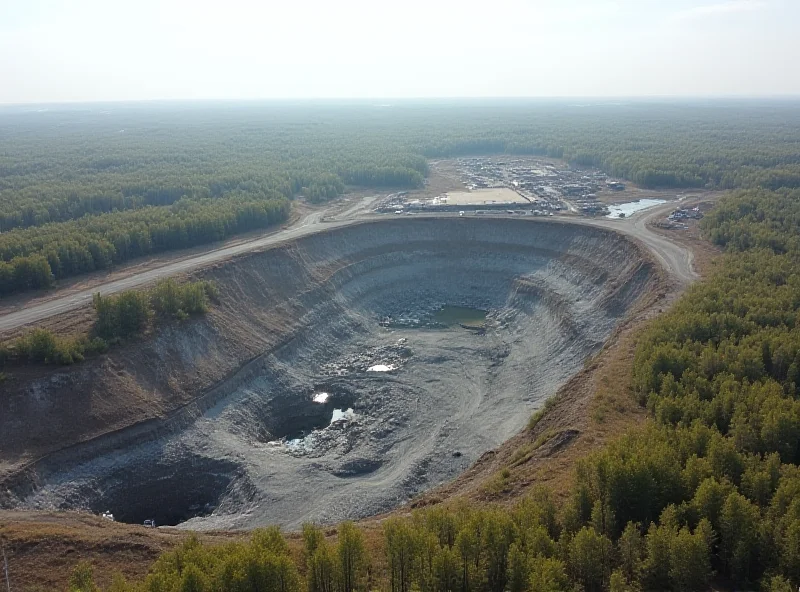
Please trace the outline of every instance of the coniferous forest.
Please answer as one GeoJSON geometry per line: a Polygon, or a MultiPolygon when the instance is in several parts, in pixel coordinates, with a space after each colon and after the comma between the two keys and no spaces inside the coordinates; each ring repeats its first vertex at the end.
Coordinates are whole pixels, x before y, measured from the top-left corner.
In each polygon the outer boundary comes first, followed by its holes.
{"type": "Polygon", "coordinates": [[[208,243],[287,220],[292,199],[302,196],[313,202],[328,200],[351,188],[420,188],[428,171],[426,159],[472,154],[534,154],[562,158],[577,164],[594,166],[647,187],[779,188],[800,186],[800,113],[790,101],[646,102],[586,105],[540,101],[474,101],[404,102],[389,107],[362,103],[114,104],[36,109],[17,107],[0,111],[0,294],[47,287],[55,281],[121,263],[137,257],[208,243]]]}

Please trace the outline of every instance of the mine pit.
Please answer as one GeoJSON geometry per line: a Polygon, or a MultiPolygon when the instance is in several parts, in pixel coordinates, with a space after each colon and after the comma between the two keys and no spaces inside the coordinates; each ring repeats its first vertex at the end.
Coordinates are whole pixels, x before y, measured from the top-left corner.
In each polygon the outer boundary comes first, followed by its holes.
{"type": "Polygon", "coordinates": [[[89,500],[80,500],[93,512],[99,514],[107,511],[113,514],[115,521],[133,524],[143,524],[147,520],[153,520],[156,526],[174,526],[193,518],[211,515],[235,478],[236,465],[225,462],[210,462],[206,459],[193,458],[154,464],[142,469],[138,475],[128,475],[121,471],[94,482],[91,489],[82,493],[89,500]]]}
{"type": "Polygon", "coordinates": [[[87,509],[97,513],[111,511],[118,520],[201,529],[247,529],[275,523],[292,529],[307,521],[326,523],[372,515],[406,504],[411,497],[459,475],[474,461],[522,429],[530,416],[595,353],[638,299],[652,288],[656,274],[638,246],[612,231],[541,220],[468,218],[430,219],[415,217],[357,224],[316,234],[216,267],[203,275],[221,286],[220,305],[203,319],[160,334],[142,355],[151,355],[154,365],[167,354],[181,359],[187,375],[229,360],[232,351],[240,351],[240,367],[169,419],[106,445],[101,437],[73,454],[36,465],[37,480],[10,491],[14,507],[87,509]]]}
{"type": "Polygon", "coordinates": [[[325,392],[314,395],[310,400],[298,395],[294,392],[285,393],[273,399],[265,413],[264,426],[268,435],[267,441],[278,440],[290,441],[303,438],[313,431],[325,428],[348,415],[346,410],[351,409],[353,398],[352,394],[342,391],[337,392],[325,392]]]}
{"type": "Polygon", "coordinates": [[[323,426],[319,426],[310,432],[306,432],[299,434],[294,437],[290,436],[282,439],[288,451],[297,454],[304,454],[313,452],[315,448],[324,436],[323,431],[337,424],[336,428],[342,428],[344,424],[353,420],[356,416],[353,408],[345,409],[333,409],[328,424],[323,426]]]}

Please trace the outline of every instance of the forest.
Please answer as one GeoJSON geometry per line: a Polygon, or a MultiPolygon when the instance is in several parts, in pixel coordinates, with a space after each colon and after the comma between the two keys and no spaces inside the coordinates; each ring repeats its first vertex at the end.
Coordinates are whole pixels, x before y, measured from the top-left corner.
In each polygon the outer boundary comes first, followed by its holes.
{"type": "MultiPolygon", "coordinates": [[[[704,233],[726,250],[708,279],[692,287],[671,310],[654,320],[639,338],[633,368],[633,393],[651,419],[578,462],[568,502],[555,501],[546,489],[535,489],[514,507],[484,507],[454,502],[384,521],[381,543],[365,546],[365,532],[348,523],[340,525],[335,543],[310,524],[304,528],[302,555],[292,555],[278,530],[256,531],[249,542],[213,548],[192,540],[160,557],[143,582],[128,583],[118,576],[110,590],[148,592],[195,590],[350,592],[354,590],[515,592],[672,590],[678,592],[719,588],[792,592],[800,585],[800,256],[800,189],[772,191],[753,189],[733,193],[703,220],[704,233]]],[[[91,568],[82,564],[73,575],[73,590],[91,590],[91,568]]]]}
{"type": "Polygon", "coordinates": [[[559,101],[407,101],[388,107],[355,102],[324,103],[120,104],[65,107],[52,110],[0,109],[0,295],[48,287],[60,280],[151,254],[205,244],[287,220],[292,200],[302,197],[312,202],[330,200],[350,188],[403,189],[422,187],[428,172],[427,159],[473,154],[501,153],[547,155],[603,170],[646,187],[776,188],[800,186],[800,114],[795,101],[639,102],[577,105],[559,101]]]}

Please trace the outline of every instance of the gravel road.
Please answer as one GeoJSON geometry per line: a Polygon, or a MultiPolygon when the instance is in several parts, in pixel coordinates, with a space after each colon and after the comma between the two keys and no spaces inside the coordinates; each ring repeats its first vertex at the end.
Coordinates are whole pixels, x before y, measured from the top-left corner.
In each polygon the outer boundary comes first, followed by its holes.
{"type": "MultiPolygon", "coordinates": [[[[367,197],[341,214],[326,219],[324,211],[312,212],[287,229],[250,241],[211,251],[116,280],[59,298],[11,312],[0,317],[0,331],[7,331],[39,322],[47,318],[86,306],[91,302],[93,294],[97,292],[107,295],[147,285],[165,277],[193,271],[248,252],[257,251],[276,244],[334,228],[339,228],[370,219],[379,219],[387,217],[369,214],[368,206],[374,201],[375,197],[367,197]]],[[[551,218],[574,224],[585,224],[613,228],[630,235],[642,241],[671,275],[681,283],[688,284],[698,278],[692,266],[692,255],[689,249],[651,230],[646,224],[674,208],[674,202],[663,205],[639,212],[625,219],[595,219],[571,217],[551,218]]],[[[432,214],[419,217],[453,218],[454,214],[432,214]]],[[[503,215],[491,216],[495,220],[503,215]]]]}

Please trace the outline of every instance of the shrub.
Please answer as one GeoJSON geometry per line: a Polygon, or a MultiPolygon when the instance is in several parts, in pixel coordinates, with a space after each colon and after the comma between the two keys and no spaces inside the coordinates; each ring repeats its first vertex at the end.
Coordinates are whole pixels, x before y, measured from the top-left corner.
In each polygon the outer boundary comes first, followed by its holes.
{"type": "Polygon", "coordinates": [[[93,304],[97,314],[95,330],[101,338],[127,337],[142,332],[146,327],[151,315],[150,300],[145,292],[127,291],[114,296],[103,297],[98,293],[94,295],[93,304]]]}

